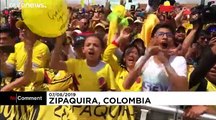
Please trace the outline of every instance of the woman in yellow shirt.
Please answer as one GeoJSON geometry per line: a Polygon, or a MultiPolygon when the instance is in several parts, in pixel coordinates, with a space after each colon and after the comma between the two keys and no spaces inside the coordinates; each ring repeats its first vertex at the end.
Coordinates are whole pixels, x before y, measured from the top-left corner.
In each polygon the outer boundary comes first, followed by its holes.
{"type": "MultiPolygon", "coordinates": [[[[140,78],[138,78],[131,88],[126,90],[127,89],[124,89],[122,85],[128,74],[134,67],[136,62],[141,55],[141,50],[145,50],[145,48],[144,47],[139,49],[137,45],[136,46],[136,41],[135,41],[128,46],[124,51],[120,61],[120,64],[115,60],[113,56],[120,42],[124,42],[123,40],[128,38],[131,35],[125,31],[124,32],[124,28],[121,32],[120,36],[109,45],[106,49],[103,56],[103,60],[111,65],[113,72],[114,70],[115,77],[116,75],[115,81],[117,85],[117,91],[141,91],[142,82],[140,78]]],[[[112,109],[112,112],[108,114],[107,119],[111,119],[109,120],[116,119],[121,120],[134,119],[134,115],[133,106],[111,106],[110,109],[112,109]]]]}

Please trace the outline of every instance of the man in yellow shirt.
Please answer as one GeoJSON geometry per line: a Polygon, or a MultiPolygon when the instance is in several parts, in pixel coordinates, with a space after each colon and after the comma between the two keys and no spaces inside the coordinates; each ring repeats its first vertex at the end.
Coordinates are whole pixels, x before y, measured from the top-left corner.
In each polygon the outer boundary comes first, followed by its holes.
{"type": "MultiPolygon", "coordinates": [[[[25,44],[26,40],[23,40],[22,42],[15,44],[15,52],[10,54],[6,61],[2,61],[1,66],[1,72],[6,76],[10,76],[15,77],[17,73],[18,74],[19,74],[19,72],[22,77],[22,72],[24,68],[24,64],[27,57],[27,53],[25,51],[25,44]]],[[[33,50],[33,67],[36,68],[42,68],[47,66],[49,60],[50,54],[50,52],[47,46],[43,43],[38,40],[39,38],[40,37],[30,31],[26,25],[22,21],[18,21],[16,24],[17,28],[21,29],[20,30],[20,37],[24,37],[24,32],[28,33],[26,35],[33,37],[30,39],[33,40],[34,45],[33,50]]]]}
{"type": "MultiPolygon", "coordinates": [[[[22,21],[18,21],[16,24],[17,27],[20,31],[21,36],[23,36],[25,31],[27,31],[30,33],[27,35],[31,35],[34,44],[33,49],[33,67],[38,68],[42,68],[47,66],[49,61],[50,53],[48,46],[40,41],[39,42],[40,37],[37,35],[31,32],[26,25],[22,21]]],[[[25,50],[24,45],[26,41],[27,40],[23,40],[23,42],[17,43],[15,46],[15,53],[10,55],[7,61],[8,64],[11,64],[15,66],[16,70],[20,70],[23,71],[24,64],[27,56],[27,54],[25,50]]]]}
{"type": "MultiPolygon", "coordinates": [[[[40,37],[33,33],[28,29],[28,28],[23,22],[19,21],[17,24],[17,26],[20,30],[20,35],[22,36],[26,36],[23,38],[27,38],[31,37],[31,41],[32,39],[34,44],[33,51],[33,59],[32,57],[33,63],[33,67],[36,68],[41,68],[46,67],[46,66],[48,63],[50,55],[50,52],[47,46],[43,43],[38,40],[39,38],[40,37]]],[[[12,75],[15,79],[16,77],[16,75],[12,73],[20,73],[16,71],[20,71],[21,74],[24,69],[24,64],[27,58],[27,54],[25,50],[25,45],[27,41],[25,40],[22,41],[24,42],[17,43],[15,46],[15,52],[10,54],[7,60],[2,61],[0,69],[4,76],[8,76],[12,75]]],[[[10,106],[0,106],[0,114],[5,117],[14,119],[20,119],[20,117],[25,117],[25,114],[27,112],[28,106],[19,106],[14,105],[10,106]],[[17,114],[14,113],[19,113],[17,114]]],[[[35,87],[33,87],[33,83],[32,83],[27,86],[27,87],[23,89],[18,89],[21,90],[31,90],[35,87]]],[[[29,117],[27,116],[26,116],[27,119],[29,117]]]]}

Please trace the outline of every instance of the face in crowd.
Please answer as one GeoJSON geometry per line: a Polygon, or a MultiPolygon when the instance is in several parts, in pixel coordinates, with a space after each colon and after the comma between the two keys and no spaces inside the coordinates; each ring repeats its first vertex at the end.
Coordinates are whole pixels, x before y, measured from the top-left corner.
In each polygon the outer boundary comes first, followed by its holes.
{"type": "Polygon", "coordinates": [[[172,33],[171,29],[173,28],[171,28],[167,25],[163,25],[161,26],[157,26],[159,27],[154,30],[153,31],[152,38],[154,45],[157,45],[164,49],[167,49],[175,47],[174,42],[174,30],[172,33]]]}
{"type": "Polygon", "coordinates": [[[82,18],[80,21],[80,27],[81,31],[87,31],[89,26],[88,21],[86,18],[82,18]]]}
{"type": "Polygon", "coordinates": [[[35,34],[22,22],[22,24],[21,22],[19,26],[16,27],[19,29],[19,35],[20,39],[24,41],[24,43],[26,38],[32,40],[37,41],[35,40],[40,39],[38,38],[40,37],[35,34]]]}
{"type": "Polygon", "coordinates": [[[123,56],[123,60],[125,64],[126,67],[129,68],[133,68],[134,67],[137,60],[139,59],[140,55],[138,47],[134,45],[131,46],[127,47],[129,48],[126,48],[123,56]]]}
{"type": "Polygon", "coordinates": [[[181,27],[179,28],[178,28],[175,34],[175,38],[176,42],[180,43],[184,43],[183,42],[186,37],[186,35],[185,28],[181,27]]]}
{"type": "Polygon", "coordinates": [[[208,42],[208,38],[206,36],[202,35],[200,36],[199,37],[197,41],[198,44],[203,47],[207,46],[208,42]]]}
{"type": "Polygon", "coordinates": [[[101,40],[96,36],[92,35],[92,36],[87,37],[84,43],[83,52],[85,54],[86,60],[92,63],[92,64],[96,64],[97,66],[97,62],[100,60],[102,52],[103,52],[103,44],[102,40],[101,40]]]}
{"type": "Polygon", "coordinates": [[[13,41],[11,30],[8,28],[1,28],[0,33],[0,45],[14,45],[15,43],[14,39],[13,41]]]}

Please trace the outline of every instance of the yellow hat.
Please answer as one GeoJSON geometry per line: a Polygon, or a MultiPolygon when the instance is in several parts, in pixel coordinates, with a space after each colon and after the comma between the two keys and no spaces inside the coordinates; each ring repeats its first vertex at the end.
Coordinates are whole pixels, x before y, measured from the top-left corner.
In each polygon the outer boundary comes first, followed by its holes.
{"type": "Polygon", "coordinates": [[[131,17],[126,17],[128,21],[129,20],[133,21],[135,20],[131,17]]]}
{"type": "Polygon", "coordinates": [[[67,8],[67,4],[66,4],[65,0],[54,0],[56,1],[50,0],[21,0],[24,2],[22,3],[21,4],[21,9],[23,21],[30,30],[34,33],[40,36],[45,37],[56,37],[62,35],[66,30],[68,26],[69,18],[69,12],[67,8]]]}
{"type": "Polygon", "coordinates": [[[100,23],[99,23],[95,25],[94,29],[98,27],[102,27],[105,31],[106,29],[106,28],[104,24],[100,23]]]}
{"type": "Polygon", "coordinates": [[[143,22],[140,20],[138,19],[134,21],[134,23],[138,23],[142,24],[143,22]]]}

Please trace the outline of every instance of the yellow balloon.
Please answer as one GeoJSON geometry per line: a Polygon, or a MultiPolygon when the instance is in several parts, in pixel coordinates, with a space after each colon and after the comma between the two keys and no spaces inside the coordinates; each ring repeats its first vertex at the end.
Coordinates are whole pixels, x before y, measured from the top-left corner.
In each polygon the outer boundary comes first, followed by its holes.
{"type": "Polygon", "coordinates": [[[169,1],[165,1],[164,4],[164,6],[170,6],[170,2],[169,1]]]}
{"type": "Polygon", "coordinates": [[[67,8],[67,5],[65,0],[23,0],[21,3],[22,13],[23,21],[28,27],[32,32],[40,36],[45,37],[56,37],[61,35],[67,30],[69,19],[69,12],[67,8]]]}

